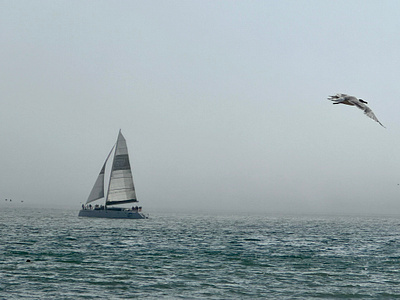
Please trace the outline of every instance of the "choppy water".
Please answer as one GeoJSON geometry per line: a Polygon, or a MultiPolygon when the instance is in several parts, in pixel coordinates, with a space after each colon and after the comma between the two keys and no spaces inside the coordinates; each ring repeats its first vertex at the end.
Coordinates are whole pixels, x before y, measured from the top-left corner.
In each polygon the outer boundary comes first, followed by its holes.
{"type": "Polygon", "coordinates": [[[324,217],[252,216],[222,216],[165,214],[153,215],[147,220],[121,220],[77,218],[78,211],[13,209],[2,208],[0,212],[0,299],[90,299],[167,298],[200,299],[252,299],[256,298],[285,299],[334,298],[390,299],[400,297],[400,217],[324,217]]]}

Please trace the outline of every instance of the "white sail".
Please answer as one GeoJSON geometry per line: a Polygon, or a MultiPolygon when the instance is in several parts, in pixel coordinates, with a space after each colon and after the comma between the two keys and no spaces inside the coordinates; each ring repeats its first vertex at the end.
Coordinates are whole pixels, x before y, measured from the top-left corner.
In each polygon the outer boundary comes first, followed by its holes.
{"type": "Polygon", "coordinates": [[[105,161],[103,166],[92,189],[90,194],[86,202],[86,204],[87,204],[94,201],[104,197],[104,180],[106,164],[114,147],[115,146],[113,146],[105,161]]]}
{"type": "Polygon", "coordinates": [[[104,197],[104,175],[106,163],[105,162],[100,172],[94,185],[88,198],[86,202],[86,204],[92,202],[96,200],[104,197]]]}
{"type": "Polygon", "coordinates": [[[118,137],[115,150],[113,163],[112,165],[109,185],[107,197],[106,201],[106,205],[110,205],[126,203],[137,202],[136,196],[130,164],[129,160],[128,151],[125,139],[120,130],[118,137]]]}

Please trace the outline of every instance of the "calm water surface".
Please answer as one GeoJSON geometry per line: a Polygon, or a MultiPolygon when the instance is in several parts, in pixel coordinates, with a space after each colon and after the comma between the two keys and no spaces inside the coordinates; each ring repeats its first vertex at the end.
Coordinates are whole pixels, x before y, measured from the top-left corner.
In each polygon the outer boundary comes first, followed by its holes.
{"type": "Polygon", "coordinates": [[[235,216],[164,214],[154,214],[147,220],[122,220],[77,218],[78,211],[64,210],[13,209],[2,207],[0,213],[0,299],[127,299],[131,298],[232,299],[252,299],[256,298],[281,299],[339,298],[382,299],[400,298],[400,217],[267,216],[235,216]]]}

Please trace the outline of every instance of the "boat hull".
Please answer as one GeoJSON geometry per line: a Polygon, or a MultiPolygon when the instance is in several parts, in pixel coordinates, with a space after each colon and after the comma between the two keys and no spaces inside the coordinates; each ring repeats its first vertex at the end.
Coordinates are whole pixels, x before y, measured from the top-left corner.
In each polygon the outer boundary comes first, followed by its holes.
{"type": "Polygon", "coordinates": [[[91,217],[102,218],[123,219],[147,219],[148,217],[143,214],[143,213],[130,210],[94,210],[84,209],[79,211],[79,217],[91,217]]]}

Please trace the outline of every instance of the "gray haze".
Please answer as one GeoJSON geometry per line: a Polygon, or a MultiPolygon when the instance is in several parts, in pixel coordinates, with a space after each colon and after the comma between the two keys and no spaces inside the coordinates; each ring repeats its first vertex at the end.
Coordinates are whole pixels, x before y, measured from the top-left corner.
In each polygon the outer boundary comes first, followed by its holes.
{"type": "Polygon", "coordinates": [[[138,198],[147,212],[168,211],[199,211],[279,213],[400,213],[400,1],[26,1],[0,1],[0,62],[1,136],[0,207],[14,205],[2,199],[12,198],[15,205],[79,208],[86,199],[120,128],[127,140],[138,198]],[[336,93],[347,93],[364,99],[387,129],[383,128],[354,107],[334,105],[325,98],[336,93]]]}

